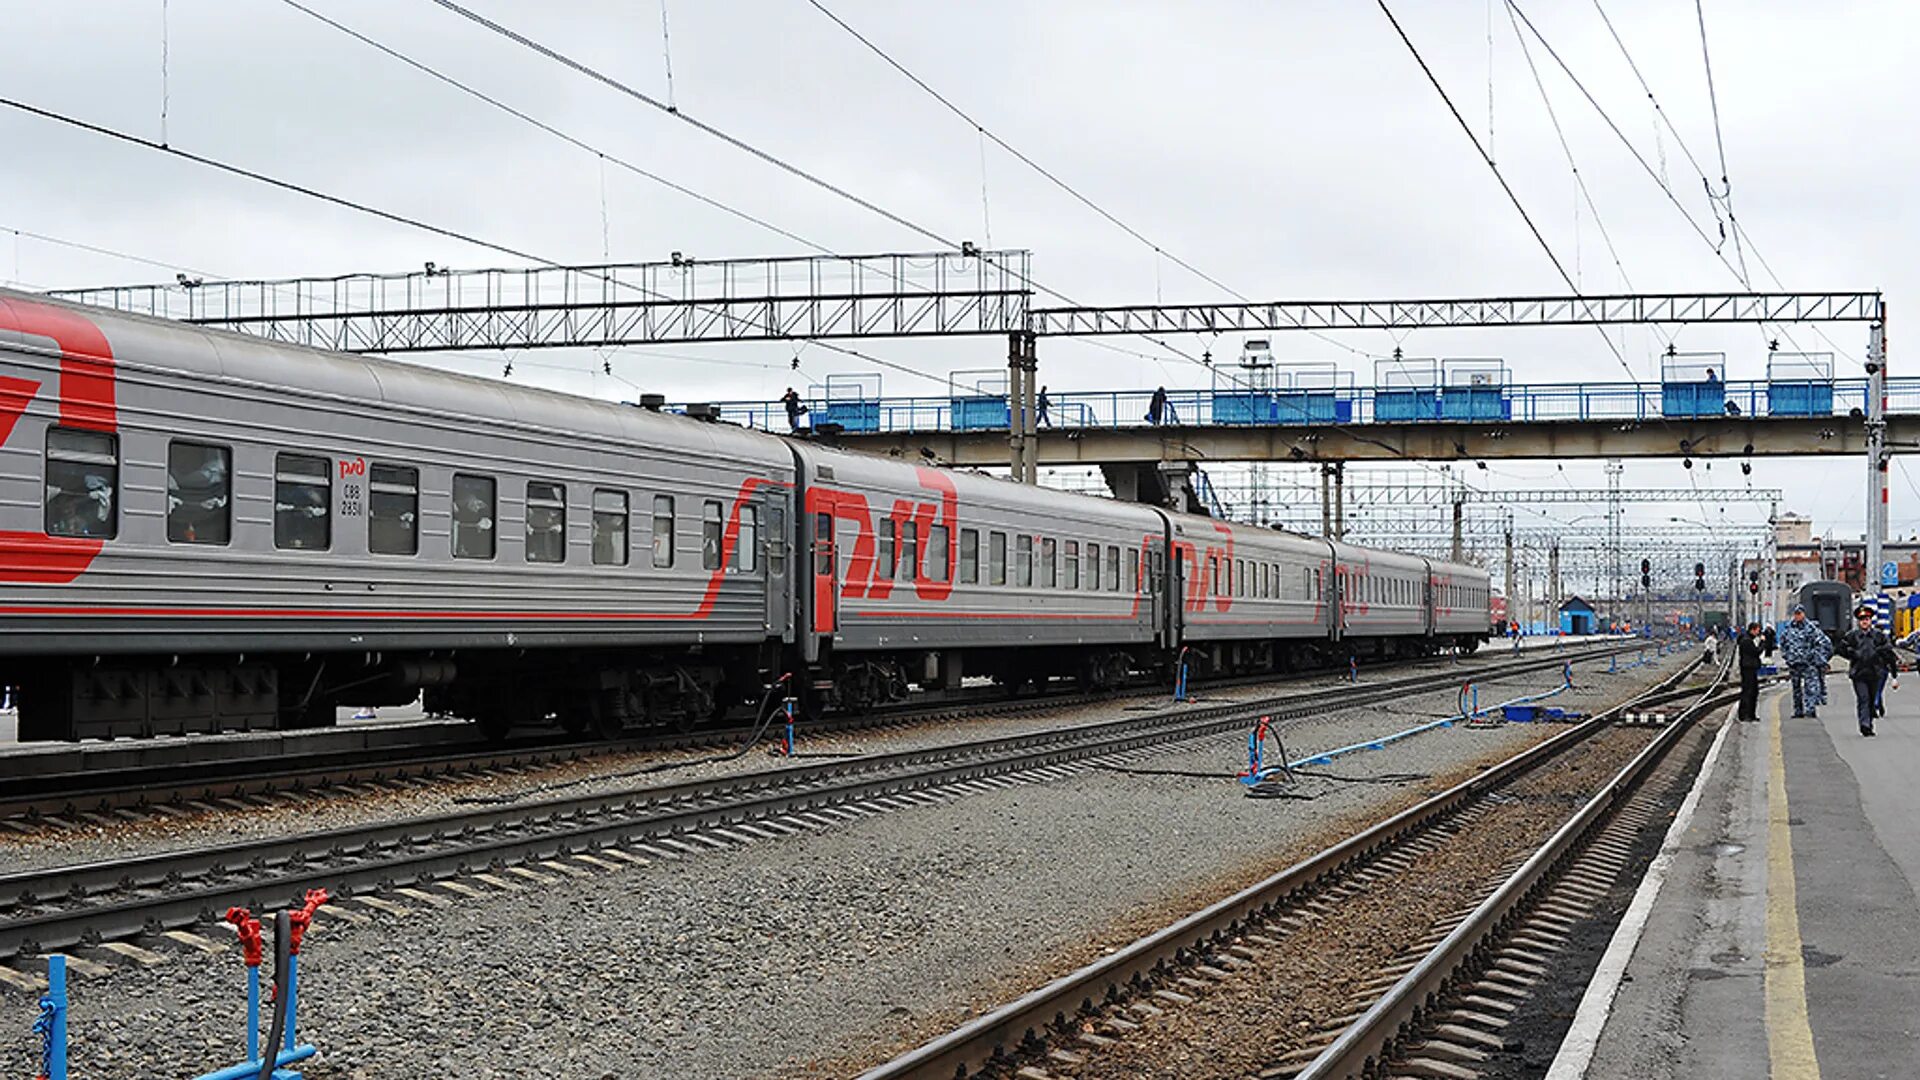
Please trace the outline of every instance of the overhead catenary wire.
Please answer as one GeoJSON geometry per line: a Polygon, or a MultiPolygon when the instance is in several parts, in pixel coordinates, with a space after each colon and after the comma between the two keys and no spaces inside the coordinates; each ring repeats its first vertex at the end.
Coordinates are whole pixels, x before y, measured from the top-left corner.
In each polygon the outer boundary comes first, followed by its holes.
{"type": "MultiPolygon", "coordinates": [[[[1560,260],[1507,180],[1405,30],[1385,0],[1375,0],[1389,22],[1480,157],[1492,173],[1511,204],[1520,215],[1531,234],[1563,281],[1578,296],[1580,288],[1560,260]]],[[[1631,381],[1637,386],[1640,380],[1604,328],[1596,324],[1596,329],[1631,381]]]]}
{"type": "MultiPolygon", "coordinates": [[[[1209,284],[1245,303],[1254,302],[1245,294],[1163,246],[992,130],[819,0],[805,0],[808,4],[956,117],[974,129],[979,139],[990,141],[1060,190],[1133,239],[1150,249],[1156,257],[1156,301],[1160,290],[1158,259],[1164,258],[1209,284]]],[[[1356,355],[1364,355],[1363,351],[1317,331],[1310,331],[1313,336],[1356,355]]],[[[986,160],[982,146],[983,205],[985,201],[984,178],[986,160]]]]}
{"type": "MultiPolygon", "coordinates": [[[[670,109],[665,102],[591,66],[451,0],[432,0],[435,4],[483,28],[595,82],[671,116],[774,167],[949,249],[965,251],[966,245],[883,206],[786,159],[678,109],[670,109]]],[[[1200,363],[1199,359],[1157,337],[1144,333],[1135,335],[1193,363],[1200,363]]],[[[1072,306],[1083,306],[1073,297],[1029,278],[1032,287],[1072,306]]]]}
{"type": "Polygon", "coordinates": [[[1743,279],[1748,278],[1736,218],[1734,213],[1723,138],[1704,16],[1703,0],[1695,0],[1702,54],[1721,175],[1721,191],[1718,197],[1726,205],[1728,222],[1731,227],[1736,259],[1739,263],[1743,279]]]}
{"type": "MultiPolygon", "coordinates": [[[[139,146],[234,176],[320,201],[325,203],[547,267],[564,269],[566,265],[553,259],[466,232],[379,207],[167,144],[8,97],[0,97],[0,106],[131,145],[139,146]]],[[[945,379],[917,369],[827,341],[815,341],[823,347],[870,363],[944,385],[945,379]]],[[[637,288],[624,281],[620,285],[637,288]]]]}

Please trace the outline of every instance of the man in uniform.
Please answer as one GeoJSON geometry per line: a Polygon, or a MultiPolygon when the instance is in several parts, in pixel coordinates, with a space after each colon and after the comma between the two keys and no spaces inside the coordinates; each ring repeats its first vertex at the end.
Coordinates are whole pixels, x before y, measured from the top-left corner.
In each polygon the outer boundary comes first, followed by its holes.
{"type": "Polygon", "coordinates": [[[1875,610],[1863,605],[1855,611],[1857,625],[1842,637],[1839,652],[1849,660],[1849,676],[1856,699],[1858,724],[1862,736],[1875,736],[1874,721],[1882,688],[1888,676],[1897,671],[1898,660],[1889,636],[1875,626],[1875,610]]]}
{"type": "Polygon", "coordinates": [[[1833,646],[1825,631],[1807,619],[1804,606],[1796,604],[1792,610],[1791,621],[1778,635],[1778,644],[1782,658],[1788,666],[1793,695],[1794,717],[1814,717],[1820,696],[1818,686],[1819,670],[1833,655],[1833,646]]]}

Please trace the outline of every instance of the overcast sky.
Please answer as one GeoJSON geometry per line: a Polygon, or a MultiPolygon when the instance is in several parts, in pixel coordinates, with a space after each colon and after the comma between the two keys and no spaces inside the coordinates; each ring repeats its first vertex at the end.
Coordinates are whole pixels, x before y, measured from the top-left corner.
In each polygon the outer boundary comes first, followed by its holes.
{"type": "MultiPolygon", "coordinates": [[[[1253,298],[1378,298],[1566,292],[1566,286],[1374,3],[829,2],[833,11],[998,135],[1170,253],[1253,298]]],[[[797,242],[626,171],[462,94],[277,0],[170,0],[153,0],[56,5],[1,0],[0,95],[158,140],[177,146],[564,263],[805,253],[797,242]]],[[[673,99],[680,109],[948,238],[1031,251],[1038,281],[1089,304],[1227,299],[1220,291],[1114,226],[981,137],[804,0],[667,0],[673,99]]],[[[1895,309],[1915,291],[1918,80],[1905,68],[1920,22],[1915,4],[1720,0],[1705,7],[1733,207],[1752,241],[1745,253],[1756,289],[1776,288],[1759,257],[1792,289],[1882,289],[1895,309]]],[[[218,277],[252,278],[515,264],[510,258],[0,108],[0,282],[34,288],[170,280],[174,271],[33,238],[32,232],[218,277]]],[[[1599,216],[1584,205],[1505,7],[1482,0],[1396,0],[1394,11],[1583,292],[1738,289],[1738,280],[1533,39],[1527,42],[1599,216]]],[[[317,11],[610,153],[836,252],[927,251],[937,244],[421,0],[309,0],[317,11]]],[[[1602,0],[1681,138],[1663,129],[1592,2],[1528,0],[1522,7],[1694,218],[1717,237],[1716,218],[1687,150],[1718,180],[1718,154],[1693,4],[1602,0]]],[[[1280,358],[1336,360],[1369,383],[1378,355],[1502,357],[1518,382],[1655,379],[1666,337],[1638,328],[1614,334],[1627,370],[1592,329],[1381,332],[1279,337],[1280,358]]],[[[599,396],[632,398],[636,386],[677,399],[772,399],[794,380],[789,344],[618,350],[608,379],[597,354],[525,353],[512,378],[599,396]]],[[[660,0],[533,5],[471,0],[479,11],[661,99],[669,94],[660,0]]],[[[1859,535],[1866,479],[1858,462],[1760,461],[1749,481],[1731,460],[1692,473],[1700,487],[1776,486],[1823,531],[1859,535]]],[[[1042,343],[1043,379],[1057,395],[1071,390],[1206,385],[1207,373],[1144,342],[1119,340],[1126,353],[1051,338],[1042,343]]],[[[862,344],[863,350],[932,374],[1003,365],[1003,342],[989,339],[862,344]]],[[[1679,349],[1724,352],[1727,378],[1763,378],[1768,334],[1751,328],[1681,328],[1679,349]]],[[[1498,463],[1476,478],[1492,486],[1603,485],[1599,463],[1498,463]]],[[[1892,484],[1895,532],[1920,531],[1920,491],[1897,461],[1892,484]]],[[[1859,377],[1865,328],[1830,327],[1838,375],[1859,377]]],[[[1628,462],[1628,486],[1689,486],[1679,464],[1628,462]]],[[[799,350],[803,378],[868,369],[814,345],[799,350]]],[[[1634,509],[1639,522],[1722,512],[1708,504],[1634,509]]],[[[1186,352],[1235,357],[1240,340],[1174,339],[1186,352]]],[[[887,395],[939,393],[933,384],[888,370],[887,395]]],[[[498,376],[497,355],[425,360],[498,376]]],[[[1804,327],[1791,332],[1803,349],[1833,348],[1804,327]]],[[[1727,520],[1763,519],[1766,508],[1727,507],[1727,520]]]]}

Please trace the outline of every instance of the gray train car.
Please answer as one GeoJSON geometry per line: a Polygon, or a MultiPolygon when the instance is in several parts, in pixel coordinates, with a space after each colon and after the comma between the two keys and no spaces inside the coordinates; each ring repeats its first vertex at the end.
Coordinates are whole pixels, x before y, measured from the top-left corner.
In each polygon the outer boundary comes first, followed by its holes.
{"type": "Polygon", "coordinates": [[[1326,541],[1272,529],[1171,513],[1172,544],[1180,565],[1183,593],[1180,615],[1181,642],[1202,670],[1224,672],[1285,670],[1324,658],[1333,640],[1335,603],[1332,585],[1333,546],[1326,541]]]}
{"type": "Polygon", "coordinates": [[[1427,571],[1433,634],[1464,648],[1471,648],[1488,639],[1494,605],[1494,596],[1488,571],[1482,568],[1429,558],[1427,571]]]}
{"type": "Polygon", "coordinates": [[[1169,629],[1150,561],[1165,537],[1165,517],[1149,507],[1060,493],[976,474],[939,469],[795,442],[802,505],[808,518],[812,581],[803,587],[805,660],[815,667],[817,684],[841,707],[859,707],[903,697],[911,684],[957,688],[965,675],[987,675],[1014,686],[1067,674],[1092,687],[1117,686],[1167,644],[1169,629]]]}
{"type": "Polygon", "coordinates": [[[336,703],[402,703],[425,691],[431,704],[497,727],[551,718],[610,730],[640,719],[692,721],[761,683],[791,633],[787,546],[793,461],[782,442],[731,428],[389,361],[301,348],[0,292],[0,678],[22,689],[22,738],[162,733],[331,722],[336,703]]]}
{"type": "Polygon", "coordinates": [[[1427,560],[1422,557],[1364,548],[1338,542],[1332,544],[1340,594],[1339,635],[1352,651],[1383,657],[1428,651],[1431,626],[1427,560]]]}

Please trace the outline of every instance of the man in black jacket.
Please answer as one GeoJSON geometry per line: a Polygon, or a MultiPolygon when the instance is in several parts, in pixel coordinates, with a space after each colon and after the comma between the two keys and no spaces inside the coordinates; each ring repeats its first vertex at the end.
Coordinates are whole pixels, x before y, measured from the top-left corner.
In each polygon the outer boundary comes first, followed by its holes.
{"type": "Polygon", "coordinates": [[[1897,671],[1897,656],[1888,635],[1874,626],[1875,612],[1864,605],[1856,610],[1857,625],[1840,638],[1838,652],[1849,660],[1849,676],[1856,699],[1858,725],[1863,736],[1874,736],[1874,719],[1881,688],[1887,676],[1897,671]]]}
{"type": "Polygon", "coordinates": [[[1757,721],[1757,703],[1759,670],[1764,656],[1770,649],[1759,622],[1751,622],[1737,641],[1737,649],[1740,683],[1740,694],[1737,719],[1743,721],[1757,721]]]}

